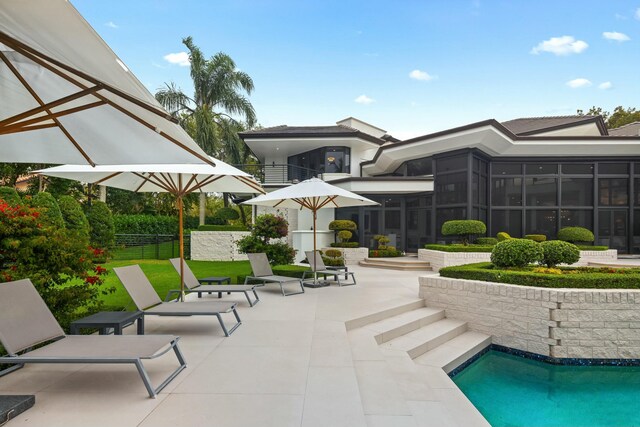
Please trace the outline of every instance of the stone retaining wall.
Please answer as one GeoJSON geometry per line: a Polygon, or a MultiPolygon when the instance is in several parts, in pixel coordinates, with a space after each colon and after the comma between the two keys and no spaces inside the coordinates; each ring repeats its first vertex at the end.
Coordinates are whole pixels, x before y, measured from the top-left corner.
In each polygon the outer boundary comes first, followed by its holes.
{"type": "Polygon", "coordinates": [[[191,231],[191,260],[219,261],[229,261],[248,260],[246,254],[239,253],[237,249],[237,241],[251,233],[247,231],[191,231]]]}
{"type": "Polygon", "coordinates": [[[640,290],[558,289],[531,287],[449,278],[432,275],[420,277],[420,295],[429,307],[444,308],[448,317],[467,321],[471,330],[491,335],[495,344],[552,357],[561,358],[640,359],[640,290]]]}
{"type": "MultiPolygon", "coordinates": [[[[442,268],[450,266],[460,265],[483,262],[490,262],[490,253],[482,252],[447,252],[424,249],[418,249],[418,258],[422,261],[428,261],[434,271],[438,271],[442,268]]],[[[585,266],[592,262],[602,263],[615,262],[617,259],[617,250],[609,250],[605,251],[580,251],[580,260],[573,266],[585,266]]]]}

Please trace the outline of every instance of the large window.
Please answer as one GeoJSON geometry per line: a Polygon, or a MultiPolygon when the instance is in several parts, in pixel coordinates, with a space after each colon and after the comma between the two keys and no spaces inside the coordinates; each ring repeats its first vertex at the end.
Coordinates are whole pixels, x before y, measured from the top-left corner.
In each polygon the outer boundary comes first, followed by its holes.
{"type": "MultiPolygon", "coordinates": [[[[289,175],[304,175],[304,171],[312,171],[318,173],[350,173],[350,148],[346,147],[325,147],[288,157],[288,163],[290,167],[289,175]]],[[[290,179],[299,178],[298,176],[289,176],[290,179]]]]}
{"type": "Polygon", "coordinates": [[[599,178],[599,202],[600,206],[623,206],[628,204],[628,180],[625,178],[599,178]]]}
{"type": "Polygon", "coordinates": [[[593,206],[593,178],[562,178],[561,186],[561,204],[565,206],[593,206]]]}
{"type": "Polygon", "coordinates": [[[547,236],[551,239],[557,235],[557,210],[543,210],[531,209],[526,211],[526,221],[525,234],[543,234],[547,236]]]}
{"type": "Polygon", "coordinates": [[[436,183],[437,204],[461,204],[467,202],[467,172],[459,172],[455,173],[442,175],[438,175],[436,183]]]}
{"type": "Polygon", "coordinates": [[[508,233],[513,237],[521,237],[522,233],[522,210],[493,210],[491,215],[492,233],[494,236],[499,232],[503,231],[508,233]]]}
{"type": "Polygon", "coordinates": [[[492,181],[492,205],[497,206],[522,206],[522,178],[494,178],[492,181]]]}
{"type": "Polygon", "coordinates": [[[557,206],[557,179],[553,178],[526,178],[525,182],[526,200],[526,206],[557,206]]]}

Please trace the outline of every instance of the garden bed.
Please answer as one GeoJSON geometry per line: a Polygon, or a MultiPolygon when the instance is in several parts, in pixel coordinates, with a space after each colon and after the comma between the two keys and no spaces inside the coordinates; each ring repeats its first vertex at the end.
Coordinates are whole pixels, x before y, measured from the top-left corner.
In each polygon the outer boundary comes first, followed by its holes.
{"type": "Polygon", "coordinates": [[[548,288],[581,288],[604,289],[640,289],[640,268],[581,267],[562,267],[551,269],[530,266],[521,268],[498,268],[489,262],[480,263],[447,267],[440,269],[439,274],[443,277],[527,286],[532,286],[548,288]]]}

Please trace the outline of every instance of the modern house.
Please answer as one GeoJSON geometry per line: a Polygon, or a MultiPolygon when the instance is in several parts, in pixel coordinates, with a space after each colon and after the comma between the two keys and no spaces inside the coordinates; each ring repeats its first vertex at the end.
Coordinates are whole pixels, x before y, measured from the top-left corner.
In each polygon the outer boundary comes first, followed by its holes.
{"type": "MultiPolygon", "coordinates": [[[[360,226],[356,237],[363,246],[373,246],[372,237],[377,234],[387,234],[399,249],[414,252],[426,243],[446,240],[440,233],[442,222],[453,219],[478,219],[487,223],[489,236],[504,230],[513,236],[528,234],[546,234],[551,240],[562,226],[581,226],[593,230],[598,244],[607,245],[624,253],[640,253],[640,122],[608,130],[601,116],[524,117],[500,123],[492,119],[401,141],[387,134],[385,130],[351,117],[338,122],[333,126],[278,126],[239,134],[262,163],[257,174],[267,189],[279,187],[314,176],[378,201],[381,206],[329,209],[319,223],[320,230],[332,219],[352,219],[360,226]]],[[[309,220],[292,217],[304,213],[290,213],[290,221],[297,230],[309,230],[309,220]]]]}

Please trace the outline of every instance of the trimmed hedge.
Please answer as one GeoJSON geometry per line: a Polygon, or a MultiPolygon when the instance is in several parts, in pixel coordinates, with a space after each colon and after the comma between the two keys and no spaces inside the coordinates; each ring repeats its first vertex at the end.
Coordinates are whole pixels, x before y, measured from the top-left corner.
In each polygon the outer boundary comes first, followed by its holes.
{"type": "Polygon", "coordinates": [[[357,230],[357,225],[354,221],[348,220],[335,220],[330,222],[328,228],[335,231],[346,230],[353,231],[357,230]]]}
{"type": "Polygon", "coordinates": [[[578,242],[593,242],[595,239],[594,234],[589,230],[585,228],[581,227],[565,227],[559,231],[557,236],[558,240],[561,240],[573,243],[578,242]]]}
{"type": "Polygon", "coordinates": [[[497,233],[496,237],[498,241],[499,242],[507,240],[512,238],[508,233],[504,232],[500,232],[498,233],[497,233]]]}
{"type": "Polygon", "coordinates": [[[86,214],[90,227],[89,235],[91,244],[99,248],[108,249],[114,247],[115,243],[115,230],[112,212],[105,202],[94,200],[88,209],[86,214]]]}
{"type": "Polygon", "coordinates": [[[240,218],[240,215],[238,211],[233,208],[229,207],[224,207],[219,209],[215,212],[214,217],[218,218],[226,223],[227,221],[232,220],[236,220],[240,218]]]}
{"type": "Polygon", "coordinates": [[[398,257],[403,256],[403,255],[402,251],[385,249],[385,250],[381,249],[378,249],[374,250],[369,250],[369,257],[373,258],[394,257],[398,257]]]}
{"type": "Polygon", "coordinates": [[[467,244],[471,235],[486,234],[486,226],[482,221],[476,220],[451,220],[444,222],[441,229],[442,235],[447,236],[458,236],[462,237],[463,243],[467,244]]]}
{"type": "Polygon", "coordinates": [[[250,231],[247,227],[240,225],[209,225],[205,224],[198,227],[196,231],[250,231]]]}
{"type": "Polygon", "coordinates": [[[340,230],[337,234],[337,236],[341,243],[342,242],[347,242],[352,238],[353,234],[351,231],[347,230],[340,230]]]}
{"type": "Polygon", "coordinates": [[[577,268],[562,268],[561,271],[572,271],[576,273],[569,274],[536,273],[530,270],[504,269],[497,268],[490,263],[478,263],[459,266],[446,267],[440,270],[439,274],[444,277],[528,286],[532,286],[552,288],[584,288],[607,289],[640,289],[640,269],[616,269],[585,267],[577,268]]]}
{"type": "Polygon", "coordinates": [[[476,239],[476,244],[481,245],[485,245],[492,246],[498,243],[498,239],[493,237],[480,237],[476,239]]]}
{"type": "Polygon", "coordinates": [[[447,245],[443,244],[427,244],[423,247],[426,249],[444,252],[492,252],[494,245],[488,245],[472,244],[468,245],[456,244],[451,244],[447,245]]]}
{"type": "Polygon", "coordinates": [[[62,215],[66,228],[69,230],[77,231],[88,238],[90,225],[87,218],[79,202],[74,198],[68,195],[63,195],[58,198],[58,205],[62,215]]]}
{"type": "Polygon", "coordinates": [[[537,242],[543,242],[547,240],[547,236],[542,234],[528,234],[523,237],[526,239],[531,240],[537,242]]]}
{"type": "Polygon", "coordinates": [[[599,246],[581,245],[577,245],[580,250],[583,251],[604,251],[609,250],[609,247],[607,246],[599,246]]]}
{"type": "Polygon", "coordinates": [[[579,261],[580,257],[580,252],[577,246],[568,242],[557,240],[541,242],[540,245],[543,251],[543,258],[542,263],[549,268],[552,268],[560,264],[573,264],[579,261]]]}
{"type": "Polygon", "coordinates": [[[332,247],[339,248],[356,248],[360,247],[360,246],[359,242],[338,242],[334,243],[330,243],[331,248],[332,247]]]}
{"type": "Polygon", "coordinates": [[[522,239],[509,239],[498,243],[493,248],[491,255],[491,262],[500,267],[524,267],[529,264],[541,261],[543,258],[543,251],[539,244],[530,240],[522,239]]]}
{"type": "Polygon", "coordinates": [[[30,203],[31,207],[36,208],[41,212],[41,220],[44,224],[61,228],[65,226],[63,217],[57,202],[51,194],[47,192],[40,192],[31,198],[30,203]]]}
{"type": "MultiPolygon", "coordinates": [[[[113,220],[116,234],[166,234],[173,235],[178,233],[178,218],[173,216],[134,214],[125,214],[121,215],[114,215],[113,220]]],[[[191,228],[187,226],[184,228],[191,228]]]]}

